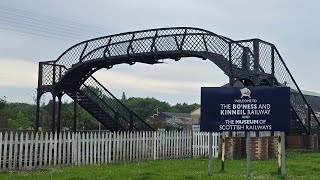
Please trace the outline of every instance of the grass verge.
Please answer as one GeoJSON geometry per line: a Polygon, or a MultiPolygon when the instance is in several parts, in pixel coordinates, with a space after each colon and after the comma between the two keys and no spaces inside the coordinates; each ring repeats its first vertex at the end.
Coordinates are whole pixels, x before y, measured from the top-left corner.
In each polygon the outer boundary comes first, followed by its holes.
{"type": "MultiPolygon", "coordinates": [[[[128,179],[136,180],[163,179],[185,179],[189,180],[206,179],[247,179],[246,174],[246,159],[236,160],[225,160],[225,172],[220,172],[220,160],[214,158],[213,171],[213,176],[209,178],[207,174],[208,160],[205,158],[189,159],[184,159],[164,160],[144,162],[117,164],[112,164],[97,166],[64,167],[40,169],[29,172],[23,171],[0,171],[0,180],[14,179],[33,180],[33,179],[40,180],[63,179],[67,180],[84,179],[128,179]]],[[[320,179],[320,152],[292,151],[286,152],[286,175],[284,179],[320,179]]],[[[269,160],[251,161],[251,175],[250,179],[282,179],[277,172],[277,159],[267,159],[269,160]]]]}

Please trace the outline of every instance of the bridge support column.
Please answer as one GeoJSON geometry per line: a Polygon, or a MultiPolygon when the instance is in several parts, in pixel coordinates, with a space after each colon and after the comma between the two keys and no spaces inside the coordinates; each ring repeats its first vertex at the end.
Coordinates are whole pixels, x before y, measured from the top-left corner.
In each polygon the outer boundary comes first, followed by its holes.
{"type": "Polygon", "coordinates": [[[134,112],[130,111],[130,131],[133,131],[133,113],[134,112]]]}
{"type": "Polygon", "coordinates": [[[54,134],[55,130],[55,123],[56,109],[56,93],[54,92],[52,92],[52,119],[51,126],[51,130],[54,134]]]}
{"type": "Polygon", "coordinates": [[[311,111],[310,104],[308,104],[307,107],[307,114],[308,112],[307,116],[308,120],[308,125],[309,135],[311,135],[311,111]]]}
{"type": "Polygon", "coordinates": [[[270,85],[272,86],[276,83],[274,82],[275,80],[275,60],[274,53],[275,49],[273,45],[271,48],[271,72],[270,85]]]}
{"type": "Polygon", "coordinates": [[[77,124],[75,123],[77,123],[76,118],[77,120],[77,92],[76,90],[72,93],[74,93],[74,97],[73,110],[73,132],[76,132],[77,128],[76,129],[77,124]]]}
{"type": "Polygon", "coordinates": [[[253,47],[254,69],[254,84],[257,85],[259,84],[259,69],[260,71],[259,66],[260,68],[259,54],[260,50],[259,49],[259,39],[254,39],[253,42],[253,47]]]}
{"type": "MultiPolygon", "coordinates": [[[[232,87],[234,86],[235,81],[235,77],[232,75],[230,75],[229,78],[229,86],[232,87]]],[[[232,137],[232,132],[226,132],[228,133],[228,137],[232,137]]]]}
{"type": "MultiPolygon", "coordinates": [[[[253,81],[255,86],[259,85],[260,83],[259,70],[260,72],[259,66],[260,68],[259,54],[260,50],[259,49],[259,39],[255,39],[254,41],[253,39],[253,46],[254,62],[254,77],[253,81]]],[[[259,131],[256,131],[255,133],[256,137],[259,137],[259,131]]]]}
{"type": "Polygon", "coordinates": [[[40,104],[41,96],[42,94],[40,90],[37,90],[37,94],[36,101],[37,104],[36,107],[37,105],[36,110],[36,115],[35,128],[35,132],[38,132],[39,131],[39,127],[40,113],[40,104]]]}
{"type": "Polygon", "coordinates": [[[61,92],[58,96],[58,110],[57,125],[57,133],[60,133],[60,127],[61,113],[61,108],[62,104],[61,97],[62,99],[62,94],[61,92]]]}
{"type": "Polygon", "coordinates": [[[243,48],[242,61],[242,68],[244,71],[248,71],[249,69],[249,64],[248,59],[249,49],[246,47],[243,48]]]}

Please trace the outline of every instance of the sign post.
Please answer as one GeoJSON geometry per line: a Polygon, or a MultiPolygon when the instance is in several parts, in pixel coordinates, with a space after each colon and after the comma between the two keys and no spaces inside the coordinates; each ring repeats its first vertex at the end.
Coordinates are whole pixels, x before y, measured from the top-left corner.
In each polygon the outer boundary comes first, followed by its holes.
{"type": "Polygon", "coordinates": [[[250,177],[250,159],[251,155],[250,150],[250,132],[248,132],[250,131],[246,132],[246,144],[247,158],[247,176],[250,177]]]}
{"type": "MultiPolygon", "coordinates": [[[[290,88],[286,87],[221,87],[217,88],[213,87],[203,87],[201,90],[201,114],[200,131],[210,132],[209,143],[209,169],[208,174],[212,176],[212,132],[235,131],[246,131],[247,169],[247,175],[250,176],[250,131],[282,131],[281,138],[281,172],[284,177],[284,137],[284,132],[289,130],[290,120],[290,88]]],[[[221,170],[224,170],[224,152],[222,158],[221,170]]],[[[225,150],[223,146],[221,150],[225,150]]],[[[225,142],[223,140],[222,146],[225,142]]]]}
{"type": "Polygon", "coordinates": [[[213,141],[212,132],[209,132],[209,153],[208,157],[209,155],[208,159],[209,158],[208,173],[209,176],[212,176],[212,161],[213,151],[212,147],[213,145],[213,141]]]}
{"type": "Polygon", "coordinates": [[[224,171],[225,163],[225,138],[224,134],[222,135],[221,136],[221,171],[224,171]]]}
{"type": "Polygon", "coordinates": [[[285,175],[285,132],[281,132],[281,174],[283,178],[285,175]]]}

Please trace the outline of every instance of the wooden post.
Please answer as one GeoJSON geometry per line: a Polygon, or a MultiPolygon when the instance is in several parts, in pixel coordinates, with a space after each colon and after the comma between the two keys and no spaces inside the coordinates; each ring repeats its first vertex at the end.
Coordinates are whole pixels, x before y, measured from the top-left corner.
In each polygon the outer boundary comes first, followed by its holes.
{"type": "Polygon", "coordinates": [[[280,175],[281,171],[281,136],[279,136],[278,139],[278,172],[280,175]]]}
{"type": "Polygon", "coordinates": [[[247,156],[247,176],[250,177],[250,132],[249,131],[247,132],[246,133],[247,138],[246,136],[246,142],[247,156]]]}
{"type": "Polygon", "coordinates": [[[213,152],[212,145],[213,143],[212,132],[209,132],[209,160],[208,171],[208,175],[211,176],[212,176],[212,158],[213,152]]]}
{"type": "Polygon", "coordinates": [[[278,144],[278,173],[281,173],[281,176],[284,177],[285,175],[285,132],[279,132],[281,133],[279,137],[278,144]]]}
{"type": "Polygon", "coordinates": [[[225,163],[224,164],[225,160],[225,137],[223,136],[221,136],[221,171],[224,171],[225,163]]]}
{"type": "Polygon", "coordinates": [[[282,161],[281,172],[283,178],[285,175],[285,132],[281,132],[281,137],[282,141],[281,146],[281,153],[282,159],[281,157],[282,161]]]}

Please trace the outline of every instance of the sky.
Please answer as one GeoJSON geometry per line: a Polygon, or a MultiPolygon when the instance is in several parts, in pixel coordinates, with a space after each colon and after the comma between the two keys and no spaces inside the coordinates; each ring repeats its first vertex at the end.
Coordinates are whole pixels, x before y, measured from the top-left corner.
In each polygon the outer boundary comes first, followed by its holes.
{"type": "MultiPolygon", "coordinates": [[[[43,61],[54,60],[70,46],[87,39],[124,32],[154,28],[187,26],[202,28],[235,40],[254,38],[259,38],[275,44],[298,84],[301,89],[320,93],[320,85],[317,81],[320,62],[318,57],[320,37],[318,33],[320,32],[320,2],[312,0],[299,1],[279,0],[258,1],[254,0],[227,0],[223,1],[209,0],[137,0],[133,1],[127,0],[92,0],[88,1],[80,0],[0,0],[0,97],[6,96],[6,101],[34,103],[35,91],[37,87],[38,62],[43,61]],[[39,18],[48,24],[39,23],[39,18]]],[[[136,64],[132,66],[126,65],[118,65],[111,69],[98,71],[94,75],[103,85],[119,98],[124,91],[127,97],[154,97],[172,104],[179,103],[200,103],[200,87],[205,86],[218,87],[228,83],[228,78],[220,69],[211,62],[195,58],[185,58],[177,62],[167,60],[165,64],[153,65],[136,64]]],[[[46,95],[44,99],[49,99],[50,95],[46,95]]]]}

